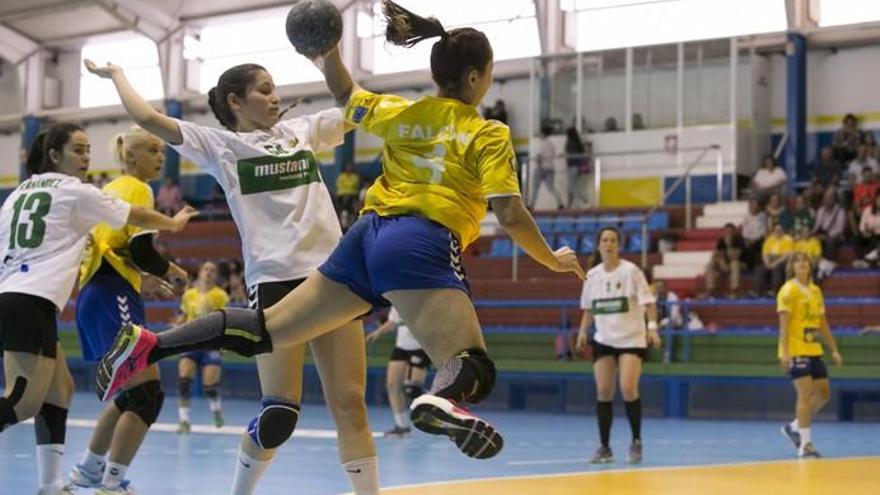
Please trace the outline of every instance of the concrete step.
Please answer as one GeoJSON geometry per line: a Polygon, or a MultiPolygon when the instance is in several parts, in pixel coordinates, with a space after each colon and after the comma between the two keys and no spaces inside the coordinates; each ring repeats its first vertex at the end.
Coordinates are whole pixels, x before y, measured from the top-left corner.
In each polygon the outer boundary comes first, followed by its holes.
{"type": "Polygon", "coordinates": [[[714,250],[717,240],[681,240],[676,242],[676,251],[680,252],[683,251],[699,251],[714,250]]]}
{"type": "Polygon", "coordinates": [[[681,235],[681,239],[686,240],[714,240],[716,241],[722,237],[724,230],[722,229],[691,229],[686,231],[681,235]]]}
{"type": "Polygon", "coordinates": [[[662,264],[653,267],[653,276],[657,279],[692,279],[700,275],[702,275],[706,265],[670,265],[662,264]]]}
{"type": "Polygon", "coordinates": [[[713,251],[677,251],[675,252],[668,252],[662,253],[662,265],[697,265],[704,267],[712,257],[713,251]]]}
{"type": "Polygon", "coordinates": [[[723,228],[726,224],[731,223],[738,226],[741,225],[745,215],[734,214],[730,215],[701,216],[696,219],[696,227],[699,229],[714,229],[723,228]]]}
{"type": "Polygon", "coordinates": [[[747,201],[738,201],[734,202],[722,202],[708,205],[704,205],[703,216],[713,217],[714,216],[745,216],[749,210],[747,201]]]}

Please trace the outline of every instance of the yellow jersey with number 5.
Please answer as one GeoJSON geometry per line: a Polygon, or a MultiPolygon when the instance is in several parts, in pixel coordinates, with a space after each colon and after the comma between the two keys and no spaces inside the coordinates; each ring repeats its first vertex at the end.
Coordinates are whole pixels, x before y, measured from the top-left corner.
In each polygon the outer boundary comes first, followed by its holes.
{"type": "Polygon", "coordinates": [[[368,190],[362,212],[373,211],[383,216],[412,214],[422,216],[441,224],[458,236],[464,248],[479,237],[479,222],[486,214],[488,198],[520,194],[516,170],[516,159],[508,127],[501,122],[483,119],[474,107],[455,99],[427,96],[415,101],[394,95],[375,94],[361,89],[352,95],[346,108],[347,121],[384,140],[382,155],[383,173],[368,190]]]}
{"type": "MultiPolygon", "coordinates": [[[[825,314],[824,299],[820,288],[812,282],[806,287],[795,279],[791,279],[782,286],[777,296],[777,313],[787,312],[790,317],[788,329],[788,348],[790,357],[807,356],[823,356],[823,349],[819,339],[819,329],[825,314]]],[[[781,358],[782,349],[780,344],[778,352],[781,358]]]]}

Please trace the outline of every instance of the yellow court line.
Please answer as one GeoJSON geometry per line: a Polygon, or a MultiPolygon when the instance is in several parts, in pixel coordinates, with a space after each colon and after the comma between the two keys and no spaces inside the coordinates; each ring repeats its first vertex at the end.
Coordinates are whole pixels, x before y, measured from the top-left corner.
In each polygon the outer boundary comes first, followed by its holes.
{"type": "Polygon", "coordinates": [[[880,486],[880,456],[835,459],[774,461],[750,463],[703,466],[681,466],[514,477],[432,483],[384,489],[382,493],[388,495],[568,495],[602,494],[627,495],[821,495],[835,493],[850,495],[876,495],[880,486]]]}

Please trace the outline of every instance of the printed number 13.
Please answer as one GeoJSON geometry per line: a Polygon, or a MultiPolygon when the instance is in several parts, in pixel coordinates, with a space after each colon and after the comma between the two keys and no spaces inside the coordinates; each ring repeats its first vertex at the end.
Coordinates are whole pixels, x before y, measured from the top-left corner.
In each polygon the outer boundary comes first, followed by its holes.
{"type": "Polygon", "coordinates": [[[434,184],[440,183],[445,169],[444,159],[447,150],[443,144],[436,144],[433,151],[431,159],[420,156],[414,157],[413,162],[416,167],[431,170],[431,177],[430,182],[434,184]]]}

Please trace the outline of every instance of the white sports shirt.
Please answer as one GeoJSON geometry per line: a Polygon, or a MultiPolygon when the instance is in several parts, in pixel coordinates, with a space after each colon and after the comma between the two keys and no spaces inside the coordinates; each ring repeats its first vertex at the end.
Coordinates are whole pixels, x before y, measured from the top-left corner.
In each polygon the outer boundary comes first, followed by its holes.
{"type": "Polygon", "coordinates": [[[76,177],[58,173],[45,173],[33,176],[19,185],[4,202],[0,211],[0,293],[16,292],[38,296],[51,301],[61,310],[65,307],[79,273],[80,264],[91,229],[103,222],[117,229],[125,225],[132,205],[105,194],[92,185],[83,183],[76,177]]]}
{"type": "Polygon", "coordinates": [[[279,122],[272,129],[240,133],[202,126],[177,120],[184,142],[173,147],[183,156],[193,161],[217,180],[223,189],[232,215],[241,235],[246,281],[250,287],[261,283],[305,278],[329,257],[342,235],[331,197],[323,181],[314,151],[333,148],[344,141],[344,123],[342,110],[335,108],[310,115],[279,122]]]}
{"type": "Polygon", "coordinates": [[[406,351],[414,351],[422,349],[422,347],[416,339],[408,327],[402,319],[396,309],[392,307],[388,316],[389,320],[398,323],[395,347],[399,348],[406,351]]]}
{"type": "Polygon", "coordinates": [[[647,346],[645,316],[643,306],[655,302],[655,298],[642,271],[634,264],[626,260],[620,260],[619,265],[612,272],[607,272],[601,263],[590,270],[584,283],[581,298],[581,308],[592,311],[596,328],[595,341],[608,346],[619,348],[643,348],[647,346]]]}

